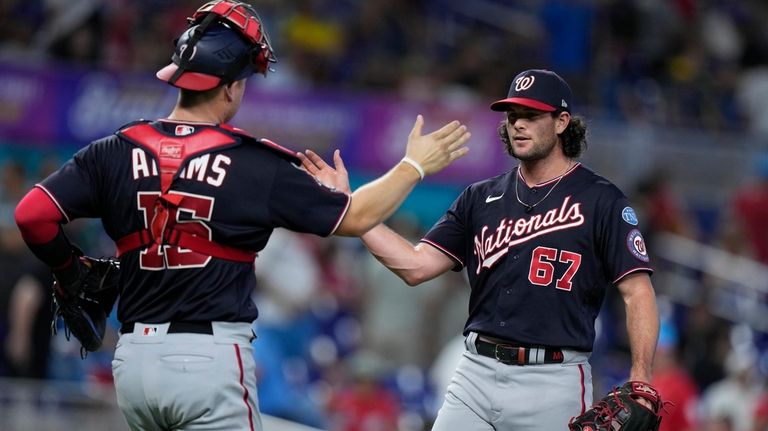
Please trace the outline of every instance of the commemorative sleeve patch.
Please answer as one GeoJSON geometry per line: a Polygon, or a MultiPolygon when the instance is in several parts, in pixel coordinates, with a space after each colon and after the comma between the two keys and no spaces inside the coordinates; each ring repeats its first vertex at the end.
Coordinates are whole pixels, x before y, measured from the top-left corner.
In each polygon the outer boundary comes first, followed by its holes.
{"type": "Polygon", "coordinates": [[[637,226],[638,224],[638,220],[635,212],[632,207],[627,206],[622,210],[622,214],[621,215],[623,220],[627,223],[633,226],[637,226]]]}
{"type": "Polygon", "coordinates": [[[644,262],[649,262],[649,258],[645,242],[639,230],[633,228],[628,234],[626,243],[629,250],[636,258],[644,262]]]}

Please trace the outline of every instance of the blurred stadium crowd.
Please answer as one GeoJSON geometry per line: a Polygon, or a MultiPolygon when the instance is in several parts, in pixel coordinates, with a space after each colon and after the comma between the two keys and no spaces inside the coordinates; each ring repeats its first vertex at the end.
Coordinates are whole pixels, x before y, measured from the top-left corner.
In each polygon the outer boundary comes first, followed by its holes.
{"type": "MultiPolygon", "coordinates": [[[[580,97],[576,110],[605,119],[719,133],[736,133],[764,144],[768,130],[768,3],[761,0],[476,0],[260,0],[252,1],[266,23],[278,56],[277,72],[257,84],[277,88],[325,88],[367,93],[385,92],[406,99],[484,104],[504,94],[510,78],[521,69],[541,64],[564,75],[580,97]]],[[[257,261],[256,302],[260,309],[256,344],[262,412],[322,428],[341,431],[428,430],[461,347],[460,338],[469,294],[462,274],[450,274],[411,290],[376,262],[355,239],[322,239],[279,231],[257,261]]],[[[766,325],[754,327],[717,315],[704,300],[676,301],[665,295],[665,262],[658,263],[661,276],[654,278],[664,319],[655,368],[655,385],[674,403],[662,425],[663,431],[768,431],[768,365],[766,325]]],[[[186,0],[3,0],[0,4],[0,61],[151,73],[168,61],[172,40],[183,27],[183,18],[201,2],[186,0]]],[[[106,348],[81,360],[77,344],[50,334],[50,274],[28,255],[13,222],[13,208],[29,187],[57,166],[61,159],[41,157],[34,166],[4,156],[0,182],[0,377],[74,381],[108,387],[111,383],[111,355],[119,322],[112,321],[106,348]]],[[[768,260],[768,157],[754,160],[754,180],[733,193],[714,224],[705,229],[693,223],[688,203],[667,177],[652,171],[629,190],[652,251],[669,235],[705,242],[721,251],[766,266],[768,260]]],[[[609,295],[599,321],[600,335],[592,359],[596,392],[602,393],[626,377],[629,352],[618,295],[609,295]]],[[[90,254],[114,252],[96,224],[75,222],[67,229],[90,254]]],[[[415,241],[428,227],[404,210],[388,223],[415,241]]],[[[691,270],[697,294],[705,295],[715,283],[706,274],[691,270]]],[[[754,301],[767,303],[768,292],[755,290],[754,301]]],[[[0,135],[2,146],[23,146],[23,142],[8,142],[0,135]]]]}
{"type": "MultiPolygon", "coordinates": [[[[567,0],[418,0],[257,0],[252,2],[264,17],[278,54],[278,72],[267,85],[308,86],[396,91],[406,97],[467,98],[484,102],[496,98],[514,73],[532,64],[543,64],[567,77],[584,104],[620,119],[720,130],[762,129],[766,127],[764,102],[768,79],[768,34],[764,25],[768,4],[759,0],[567,0]]],[[[192,0],[4,0],[0,6],[0,48],[3,54],[32,62],[57,60],[105,69],[150,72],[167,62],[171,42],[184,26],[184,19],[200,2],[192,0]]]]}

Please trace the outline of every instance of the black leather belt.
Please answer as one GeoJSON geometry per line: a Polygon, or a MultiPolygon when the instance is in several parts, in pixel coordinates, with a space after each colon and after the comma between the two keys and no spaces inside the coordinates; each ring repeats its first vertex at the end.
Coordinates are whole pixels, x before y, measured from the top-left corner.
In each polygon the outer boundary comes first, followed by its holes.
{"type": "MultiPolygon", "coordinates": [[[[168,329],[167,333],[191,333],[212,335],[213,333],[211,322],[180,322],[171,322],[168,329]]],[[[124,334],[133,332],[135,324],[133,323],[126,323],[121,326],[120,333],[124,334]]]]}
{"type": "Polygon", "coordinates": [[[510,365],[520,365],[549,364],[562,363],[564,359],[562,350],[557,348],[522,346],[502,343],[498,343],[482,340],[479,337],[476,341],[476,346],[478,354],[495,359],[502,363],[510,365]]]}

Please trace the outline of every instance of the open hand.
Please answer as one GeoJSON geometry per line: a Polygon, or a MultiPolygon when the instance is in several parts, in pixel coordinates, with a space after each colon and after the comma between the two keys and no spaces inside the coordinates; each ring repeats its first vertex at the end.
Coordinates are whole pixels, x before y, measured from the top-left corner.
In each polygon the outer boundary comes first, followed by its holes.
{"type": "Polygon", "coordinates": [[[422,135],[422,130],[424,123],[423,115],[418,115],[409,136],[405,156],[419,163],[427,175],[438,172],[455,160],[465,155],[470,150],[464,146],[471,136],[466,127],[458,121],[452,121],[436,131],[426,135],[422,135]]]}
{"type": "Polygon", "coordinates": [[[349,182],[348,174],[343,161],[340,155],[340,150],[336,149],[333,154],[334,164],[335,168],[328,165],[321,157],[311,150],[306,150],[304,154],[299,152],[297,155],[301,160],[303,168],[310,174],[327,187],[349,194],[351,193],[351,188],[349,182]]]}

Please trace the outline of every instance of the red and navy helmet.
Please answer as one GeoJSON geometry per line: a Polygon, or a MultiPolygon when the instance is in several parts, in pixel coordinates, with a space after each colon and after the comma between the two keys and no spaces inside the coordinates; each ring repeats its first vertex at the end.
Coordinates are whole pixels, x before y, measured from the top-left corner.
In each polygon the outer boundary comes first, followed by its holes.
{"type": "Polygon", "coordinates": [[[198,9],[190,19],[190,26],[175,42],[175,49],[171,63],[156,73],[157,78],[179,88],[202,91],[245,78],[256,72],[266,75],[267,71],[271,71],[270,63],[277,62],[265,29],[256,11],[248,4],[234,1],[218,0],[207,3],[198,9]]]}

